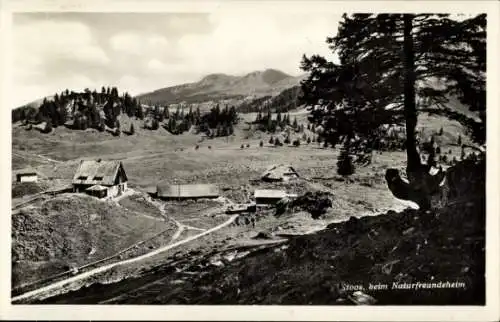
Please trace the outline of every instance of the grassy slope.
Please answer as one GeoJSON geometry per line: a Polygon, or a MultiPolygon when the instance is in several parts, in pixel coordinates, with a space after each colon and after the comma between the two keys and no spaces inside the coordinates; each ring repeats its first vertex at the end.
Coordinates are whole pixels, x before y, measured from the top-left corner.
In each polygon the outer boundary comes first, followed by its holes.
{"type": "Polygon", "coordinates": [[[311,235],[300,236],[292,239],[286,244],[255,252],[240,260],[225,263],[224,267],[202,267],[213,255],[197,257],[195,253],[188,253],[186,259],[191,261],[187,269],[197,273],[191,276],[176,272],[170,265],[159,266],[138,277],[105,286],[98,284],[61,296],[48,299],[44,303],[91,303],[119,295],[128,294],[112,303],[175,304],[313,304],[317,305],[352,304],[348,299],[354,291],[342,291],[342,284],[363,285],[366,293],[374,297],[379,305],[406,305],[410,304],[431,305],[482,305],[485,300],[485,196],[484,192],[485,164],[467,161],[452,169],[449,178],[460,179],[465,174],[470,175],[465,184],[454,186],[463,198],[462,203],[449,206],[436,212],[425,212],[408,209],[399,213],[392,211],[384,215],[363,217],[329,225],[327,229],[311,235]],[[397,290],[391,289],[393,282],[417,283],[442,282],[465,282],[465,288],[442,288],[411,290],[407,289],[397,290]],[[369,290],[369,284],[388,284],[389,290],[369,290]]]}
{"type": "Polygon", "coordinates": [[[14,285],[43,278],[65,270],[67,265],[78,266],[106,257],[139,241],[148,238],[161,231],[170,227],[174,228],[174,224],[150,219],[142,216],[138,213],[122,208],[111,202],[104,202],[88,196],[65,194],[45,202],[39,206],[25,209],[12,217],[13,224],[12,235],[13,243],[12,247],[13,255],[13,279],[14,285]],[[93,248],[94,253],[89,255],[93,248]]]}

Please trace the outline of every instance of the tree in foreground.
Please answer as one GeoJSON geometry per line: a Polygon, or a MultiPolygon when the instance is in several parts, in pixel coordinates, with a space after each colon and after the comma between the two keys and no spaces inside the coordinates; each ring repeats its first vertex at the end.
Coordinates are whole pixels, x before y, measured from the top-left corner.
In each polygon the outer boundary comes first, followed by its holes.
{"type": "Polygon", "coordinates": [[[352,160],[352,158],[350,154],[349,143],[350,142],[346,141],[345,142],[341,149],[339,157],[337,163],[337,172],[339,175],[346,176],[354,174],[355,170],[352,160]]]}
{"type": "Polygon", "coordinates": [[[338,55],[340,63],[333,63],[320,56],[303,57],[302,68],[310,74],[302,83],[302,102],[311,107],[310,121],[325,128],[322,134],[324,141],[340,142],[351,136],[355,139],[350,148],[357,150],[362,142],[375,143],[381,139],[387,126],[404,125],[406,133],[405,145],[407,160],[406,174],[408,182],[402,179],[398,170],[389,168],[386,173],[386,179],[390,190],[397,198],[414,201],[423,209],[431,207],[431,197],[437,193],[444,174],[430,175],[430,164],[422,164],[415,134],[418,112],[430,112],[447,116],[464,124],[475,141],[482,145],[485,141],[486,104],[485,85],[486,57],[486,15],[482,14],[471,18],[454,20],[447,15],[419,14],[356,14],[343,16],[337,35],[327,39],[330,49],[338,55]],[[456,97],[472,111],[479,111],[481,121],[477,122],[446,107],[450,95],[456,97]]]}

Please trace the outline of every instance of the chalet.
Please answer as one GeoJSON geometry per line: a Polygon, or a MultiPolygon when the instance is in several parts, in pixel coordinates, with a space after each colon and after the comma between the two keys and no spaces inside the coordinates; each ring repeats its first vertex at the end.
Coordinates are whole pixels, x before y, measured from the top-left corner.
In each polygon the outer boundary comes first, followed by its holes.
{"type": "Polygon", "coordinates": [[[123,165],[120,161],[103,161],[99,160],[95,161],[91,160],[82,160],[73,178],[72,184],[74,192],[84,192],[100,198],[117,196],[122,194],[127,188],[127,177],[123,165]]]}
{"type": "Polygon", "coordinates": [[[36,172],[24,172],[16,174],[16,181],[19,182],[37,182],[38,180],[38,176],[36,172]]]}
{"type": "Polygon", "coordinates": [[[297,196],[293,194],[289,194],[285,191],[281,190],[261,189],[257,189],[259,190],[255,190],[254,196],[256,204],[259,205],[270,205],[275,204],[279,201],[284,198],[294,198],[297,196]]]}
{"type": "Polygon", "coordinates": [[[214,198],[218,198],[220,194],[217,186],[210,184],[196,184],[174,185],[166,185],[162,184],[157,186],[157,197],[160,198],[169,200],[176,199],[180,200],[189,199],[214,198]]]}
{"type": "Polygon", "coordinates": [[[283,181],[287,181],[298,178],[299,176],[295,169],[289,165],[279,164],[281,165],[275,165],[269,168],[262,174],[261,179],[268,182],[283,181]]]}

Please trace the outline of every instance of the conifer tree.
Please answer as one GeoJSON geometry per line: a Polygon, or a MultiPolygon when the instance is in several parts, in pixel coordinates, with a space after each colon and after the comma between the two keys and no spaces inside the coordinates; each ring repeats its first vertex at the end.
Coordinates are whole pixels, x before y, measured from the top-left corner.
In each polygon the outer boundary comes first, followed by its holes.
{"type": "Polygon", "coordinates": [[[346,140],[340,151],[339,160],[338,158],[337,167],[337,172],[339,175],[346,176],[352,175],[355,171],[354,165],[352,161],[352,157],[350,155],[349,144],[348,140],[346,140]]]}
{"type": "MultiPolygon", "coordinates": [[[[405,125],[406,134],[407,174],[409,183],[403,183],[396,169],[389,169],[386,173],[389,189],[397,198],[415,201],[422,208],[429,208],[430,198],[443,173],[433,176],[429,175],[430,165],[421,163],[416,141],[415,130],[419,111],[439,111],[450,95],[454,95],[472,111],[484,111],[486,107],[485,83],[486,59],[486,14],[459,21],[450,19],[449,15],[421,14],[359,14],[349,15],[345,14],[336,36],[326,39],[331,49],[337,53],[341,64],[330,62],[321,56],[303,57],[302,68],[309,73],[309,78],[302,82],[302,103],[320,108],[311,109],[311,121],[324,127],[324,137],[337,137],[341,139],[355,133],[357,140],[374,140],[373,131],[386,123],[405,125]],[[444,86],[439,89],[431,84],[430,80],[436,80],[444,86]]],[[[447,116],[463,122],[474,132],[474,137],[480,142],[484,140],[485,116],[478,125],[450,112],[447,116]]]]}

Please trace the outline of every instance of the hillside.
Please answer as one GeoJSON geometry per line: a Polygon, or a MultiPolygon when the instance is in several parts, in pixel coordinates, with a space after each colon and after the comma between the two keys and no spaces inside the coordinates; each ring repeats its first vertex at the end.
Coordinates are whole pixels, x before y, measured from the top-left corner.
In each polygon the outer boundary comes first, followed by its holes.
{"type": "Polygon", "coordinates": [[[102,259],[130,246],[139,241],[150,238],[161,232],[166,231],[161,237],[160,241],[164,241],[170,238],[168,231],[173,232],[175,225],[153,217],[160,217],[154,209],[149,210],[143,207],[138,211],[133,199],[124,199],[123,205],[112,202],[104,202],[88,196],[82,195],[64,194],[45,201],[40,201],[35,205],[23,209],[12,216],[12,265],[13,274],[12,279],[14,287],[45,278],[55,274],[61,273],[73,267],[78,267],[102,259]]]}
{"type": "Polygon", "coordinates": [[[268,95],[272,96],[278,94],[285,89],[298,85],[303,76],[294,77],[277,70],[271,69],[267,69],[263,71],[257,71],[241,76],[234,76],[223,74],[213,74],[206,76],[198,82],[180,85],[156,90],[152,92],[139,95],[136,98],[141,101],[153,104],[169,105],[183,102],[188,103],[200,103],[208,101],[216,101],[232,99],[239,100],[243,100],[248,97],[254,98],[268,95]]]}
{"type": "MultiPolygon", "coordinates": [[[[110,303],[177,304],[261,304],[299,305],[303,304],[330,305],[376,304],[383,305],[457,305],[464,304],[485,305],[485,195],[484,191],[485,173],[485,159],[478,160],[468,159],[449,169],[447,176],[450,188],[448,206],[436,211],[425,212],[409,208],[400,212],[391,211],[375,216],[357,216],[352,212],[350,219],[330,224],[324,230],[299,236],[287,236],[288,240],[280,240],[280,231],[261,233],[253,232],[253,240],[268,240],[269,244],[260,248],[234,247],[221,251],[212,249],[202,253],[193,251],[182,256],[176,256],[168,263],[157,266],[134,277],[110,284],[97,283],[66,294],[46,299],[42,303],[66,303],[81,304],[110,303]],[[464,173],[468,174],[467,180],[463,181],[464,173]]],[[[296,213],[290,217],[301,217],[296,213]]]]}

